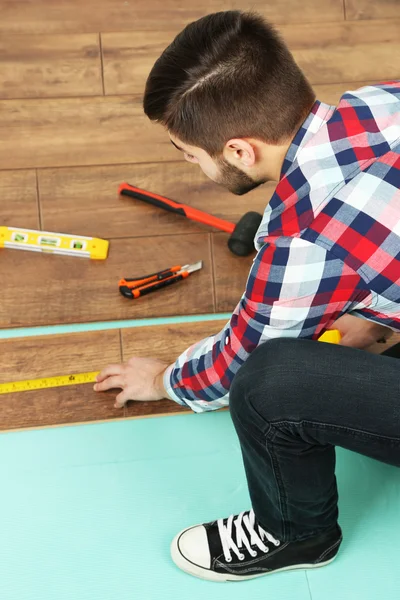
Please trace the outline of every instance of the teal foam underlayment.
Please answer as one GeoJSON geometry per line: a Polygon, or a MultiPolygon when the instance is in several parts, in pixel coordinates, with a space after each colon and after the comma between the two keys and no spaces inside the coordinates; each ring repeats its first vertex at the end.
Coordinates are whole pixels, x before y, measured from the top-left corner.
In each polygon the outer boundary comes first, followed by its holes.
{"type": "Polygon", "coordinates": [[[0,600],[172,600],[270,600],[374,600],[382,598],[394,600],[400,597],[400,470],[337,448],[337,475],[340,498],[340,521],[344,534],[344,541],[337,560],[325,568],[279,573],[248,582],[219,584],[193,578],[176,568],[169,556],[170,541],[180,529],[247,509],[250,505],[238,441],[228,412],[135,420],[1,434],[0,439],[0,476],[2,482],[0,500],[0,600]]]}
{"type": "Polygon", "coordinates": [[[187,316],[125,320],[105,322],[84,323],[37,327],[9,329],[0,330],[0,339],[7,339],[33,336],[94,331],[135,327],[163,325],[167,324],[201,322],[223,319],[227,320],[231,317],[231,313],[210,314],[187,316]]]}

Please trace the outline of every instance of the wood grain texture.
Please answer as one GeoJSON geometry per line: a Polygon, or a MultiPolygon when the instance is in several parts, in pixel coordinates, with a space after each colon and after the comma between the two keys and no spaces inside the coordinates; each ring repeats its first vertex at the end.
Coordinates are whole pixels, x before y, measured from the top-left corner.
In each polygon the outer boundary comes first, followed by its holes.
{"type": "Polygon", "coordinates": [[[174,39],[176,32],[169,30],[161,32],[153,31],[144,32],[138,31],[111,33],[105,33],[101,35],[102,40],[105,94],[132,94],[139,98],[143,96],[147,77],[154,63],[164,50],[174,39]]]}
{"type": "Polygon", "coordinates": [[[108,330],[110,331],[89,332],[69,334],[26,337],[0,340],[0,383],[44,377],[48,377],[100,370],[108,364],[122,361],[119,330],[108,330]]]}
{"type": "MultiPolygon", "coordinates": [[[[400,76],[397,57],[400,53],[400,20],[346,23],[330,23],[328,27],[319,27],[314,24],[280,26],[279,30],[300,66],[312,84],[339,83],[345,81],[382,81],[400,76]]],[[[106,94],[130,94],[142,98],[147,77],[155,61],[174,38],[174,31],[152,32],[135,32],[103,33],[102,38],[105,87],[106,94]]]]}
{"type": "MultiPolygon", "coordinates": [[[[222,320],[213,321],[164,325],[156,327],[145,327],[121,330],[123,355],[124,362],[133,356],[149,356],[165,361],[171,365],[183,351],[193,344],[220,331],[226,322],[222,320]]],[[[133,417],[147,416],[172,412],[185,412],[189,410],[169,399],[158,402],[129,402],[126,406],[126,416],[133,417]]]]}
{"type": "MultiPolygon", "coordinates": [[[[9,340],[0,340],[0,383],[19,380],[99,370],[108,364],[121,361],[120,339],[118,330],[108,331],[24,338],[9,340]]],[[[28,428],[117,418],[121,418],[121,412],[113,407],[113,392],[98,394],[94,392],[91,384],[18,393],[0,396],[0,430],[28,428]]]]}
{"type": "MultiPolygon", "coordinates": [[[[232,222],[237,222],[246,211],[255,210],[262,214],[274,188],[274,183],[262,186],[243,197],[235,196],[206,177],[198,166],[189,164],[182,159],[178,162],[63,169],[47,169],[38,171],[39,189],[43,227],[51,231],[63,230],[67,233],[79,233],[83,235],[96,235],[100,237],[111,238],[146,236],[169,234],[194,233],[213,229],[125,196],[118,196],[117,191],[119,184],[126,181],[143,189],[158,193],[179,202],[184,203],[232,222]]],[[[182,155],[176,151],[178,158],[182,155]]]]}
{"type": "Polygon", "coordinates": [[[214,321],[210,321],[187,323],[180,323],[164,325],[121,329],[122,351],[124,362],[133,356],[150,356],[164,361],[171,364],[191,345],[209,336],[218,333],[227,322],[224,320],[219,319],[214,321]]]}
{"type": "Polygon", "coordinates": [[[312,84],[338,83],[343,81],[352,82],[371,80],[376,82],[394,79],[400,77],[400,67],[398,58],[400,54],[400,18],[399,20],[350,23],[333,23],[326,27],[317,27],[313,25],[288,26],[279,29],[286,40],[297,62],[312,84]]]}
{"type": "Polygon", "coordinates": [[[37,194],[37,188],[36,175],[34,170],[21,170],[19,171],[0,171],[0,224],[7,226],[22,227],[34,229],[40,228],[37,194]]]}
{"type": "Polygon", "coordinates": [[[301,4],[296,0],[282,0],[278,3],[267,3],[263,0],[255,0],[240,3],[236,0],[201,0],[195,3],[189,2],[184,3],[173,0],[154,0],[150,3],[145,0],[129,0],[122,2],[118,0],[57,0],[0,0],[0,31],[24,33],[50,33],[146,30],[164,31],[166,24],[177,32],[187,24],[209,13],[233,8],[244,10],[252,9],[261,12],[270,20],[277,23],[294,22],[325,22],[343,20],[344,16],[342,0],[304,0],[301,4]]]}
{"type": "Polygon", "coordinates": [[[96,34],[80,35],[2,35],[0,39],[0,98],[56,97],[98,95],[102,95],[102,83],[99,38],[96,34]]]}
{"type": "Polygon", "coordinates": [[[380,0],[377,2],[373,2],[369,0],[344,0],[345,6],[346,19],[352,20],[361,19],[366,19],[399,18],[400,10],[399,0],[380,0]]]}
{"type": "Polygon", "coordinates": [[[135,103],[130,96],[114,97],[79,98],[30,100],[0,100],[0,163],[3,169],[11,168],[46,167],[98,164],[139,163],[172,160],[176,159],[176,153],[162,128],[149,122],[145,116],[139,103],[135,103]]]}
{"type": "Polygon", "coordinates": [[[100,395],[94,391],[91,384],[18,393],[0,396],[0,431],[5,431],[58,426],[118,419],[124,416],[124,410],[114,408],[115,392],[111,391],[100,395]]]}
{"type": "Polygon", "coordinates": [[[16,250],[4,250],[2,257],[2,273],[8,284],[2,291],[2,301],[0,305],[0,326],[5,328],[63,323],[74,323],[121,319],[156,317],[180,314],[196,314],[214,312],[212,273],[209,234],[194,234],[176,237],[170,236],[116,240],[112,241],[108,258],[104,261],[91,261],[87,259],[41,254],[16,250]],[[176,265],[196,262],[204,260],[204,268],[181,282],[135,301],[131,301],[119,295],[118,284],[119,278],[140,276],[176,265]]]}

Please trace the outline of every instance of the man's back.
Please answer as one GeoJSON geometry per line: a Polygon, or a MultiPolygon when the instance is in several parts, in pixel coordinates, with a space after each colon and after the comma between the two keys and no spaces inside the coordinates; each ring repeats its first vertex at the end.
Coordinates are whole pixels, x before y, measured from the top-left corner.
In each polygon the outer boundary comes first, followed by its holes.
{"type": "Polygon", "coordinates": [[[284,174],[267,209],[257,239],[259,249],[267,242],[285,246],[288,236],[302,239],[322,247],[359,275],[369,293],[355,309],[360,309],[366,317],[400,329],[400,82],[364,87],[344,95],[337,108],[317,103],[310,116],[296,136],[291,150],[296,154],[287,158],[283,167],[284,174]]]}

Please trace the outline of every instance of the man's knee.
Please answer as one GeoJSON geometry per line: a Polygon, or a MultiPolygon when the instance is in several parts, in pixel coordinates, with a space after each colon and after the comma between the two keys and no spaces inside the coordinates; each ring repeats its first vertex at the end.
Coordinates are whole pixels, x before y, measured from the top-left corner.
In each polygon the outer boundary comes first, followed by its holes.
{"type": "Polygon", "coordinates": [[[264,419],[271,421],[290,419],[296,420],[300,418],[299,409],[299,401],[301,394],[296,393],[299,387],[304,387],[307,377],[306,371],[309,351],[315,342],[286,338],[280,338],[264,342],[253,352],[242,366],[234,378],[230,392],[230,407],[233,415],[244,414],[249,407],[262,415],[264,419]]]}

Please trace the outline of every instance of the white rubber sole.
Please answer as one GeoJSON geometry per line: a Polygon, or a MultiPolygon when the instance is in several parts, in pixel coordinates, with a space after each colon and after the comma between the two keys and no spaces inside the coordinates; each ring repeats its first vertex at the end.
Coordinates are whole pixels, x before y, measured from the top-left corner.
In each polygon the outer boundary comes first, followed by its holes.
{"type": "Polygon", "coordinates": [[[324,562],[316,564],[302,564],[286,567],[269,572],[245,576],[240,576],[228,573],[219,573],[194,564],[186,559],[179,550],[178,544],[178,540],[183,532],[181,532],[176,535],[171,544],[171,557],[175,564],[182,570],[188,574],[201,579],[216,582],[243,581],[253,579],[267,575],[280,572],[292,570],[319,568],[329,564],[335,560],[336,556],[324,562]]]}

